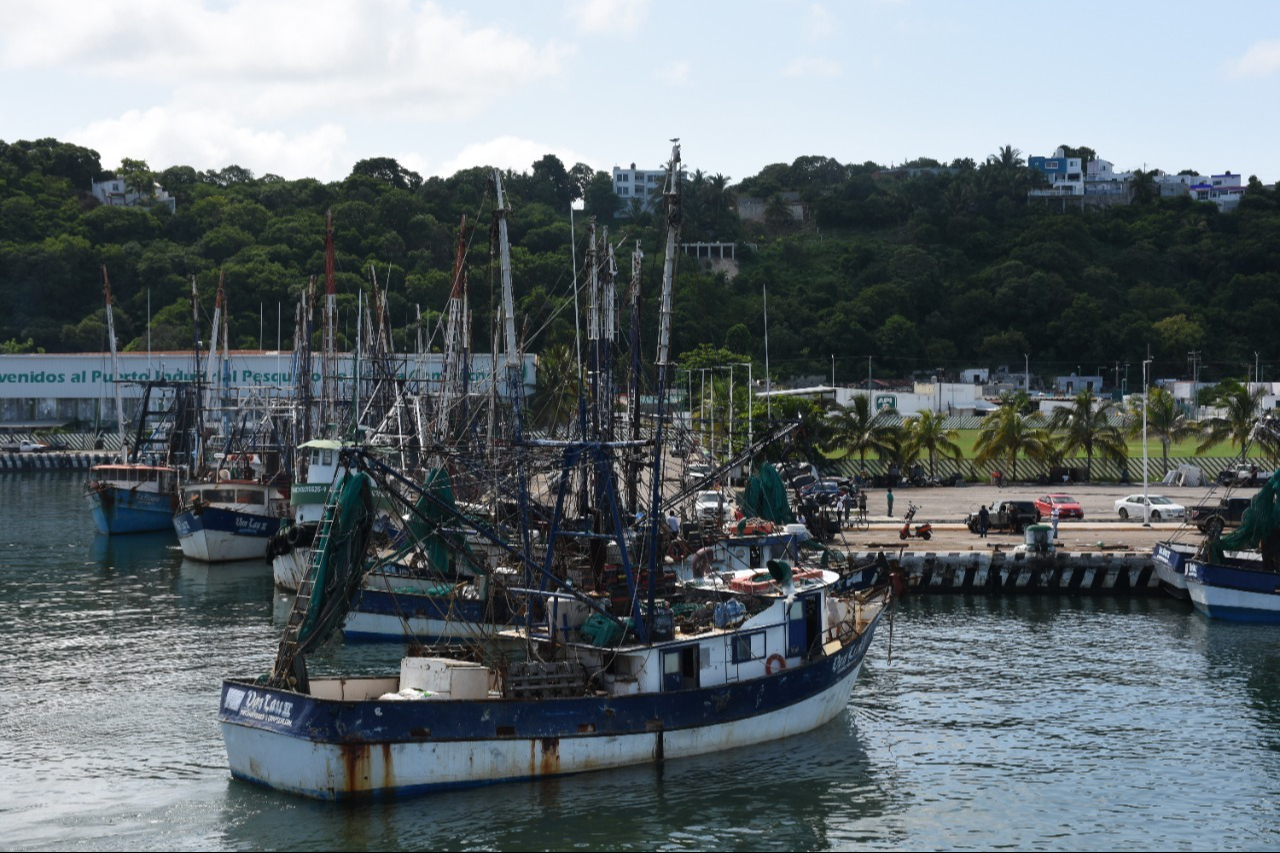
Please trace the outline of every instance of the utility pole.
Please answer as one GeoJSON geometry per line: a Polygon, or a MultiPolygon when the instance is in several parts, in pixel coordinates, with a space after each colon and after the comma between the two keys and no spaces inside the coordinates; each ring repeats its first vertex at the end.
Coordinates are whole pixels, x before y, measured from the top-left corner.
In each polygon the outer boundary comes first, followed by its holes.
{"type": "Polygon", "coordinates": [[[1143,483],[1144,527],[1150,527],[1150,507],[1148,495],[1148,454],[1147,431],[1147,413],[1149,397],[1148,365],[1152,362],[1148,359],[1143,361],[1143,483]]]}
{"type": "MultiPolygon", "coordinates": [[[[1192,383],[1192,392],[1194,408],[1194,417],[1199,420],[1199,381],[1198,381],[1201,351],[1190,351],[1188,355],[1191,367],[1192,383]]],[[[1148,351],[1148,362],[1150,359],[1150,355],[1148,351]]]]}

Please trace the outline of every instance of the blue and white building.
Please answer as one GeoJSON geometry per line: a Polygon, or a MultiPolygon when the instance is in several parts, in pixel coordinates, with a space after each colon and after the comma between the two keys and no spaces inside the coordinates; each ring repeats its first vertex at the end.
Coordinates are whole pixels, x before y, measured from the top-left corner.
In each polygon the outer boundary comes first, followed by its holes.
{"type": "Polygon", "coordinates": [[[1034,156],[1028,158],[1028,167],[1043,173],[1049,182],[1048,189],[1031,190],[1030,195],[1060,196],[1062,195],[1083,196],[1085,192],[1084,172],[1081,157],[1067,157],[1063,147],[1058,147],[1052,157],[1034,156]]]}

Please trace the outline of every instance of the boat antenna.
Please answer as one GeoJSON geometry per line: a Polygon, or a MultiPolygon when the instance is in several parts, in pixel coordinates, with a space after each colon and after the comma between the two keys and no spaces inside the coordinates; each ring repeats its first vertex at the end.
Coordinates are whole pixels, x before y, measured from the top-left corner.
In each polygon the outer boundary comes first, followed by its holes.
{"type": "Polygon", "coordinates": [[[120,391],[118,353],[114,325],[111,291],[106,266],[102,265],[103,290],[110,352],[112,361],[112,380],[118,429],[120,433],[121,445],[121,463],[127,463],[127,444],[122,400],[120,391]]]}

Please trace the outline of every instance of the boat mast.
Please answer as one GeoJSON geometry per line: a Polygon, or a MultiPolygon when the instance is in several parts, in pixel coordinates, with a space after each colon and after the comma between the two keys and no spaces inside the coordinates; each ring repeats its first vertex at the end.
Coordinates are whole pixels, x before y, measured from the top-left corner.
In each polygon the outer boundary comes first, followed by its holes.
{"type": "Polygon", "coordinates": [[[336,315],[336,293],[332,212],[327,210],[326,215],[325,248],[325,300],[322,349],[321,424],[327,424],[335,419],[334,410],[336,406],[337,394],[336,315]]]}
{"type": "MultiPolygon", "coordinates": [[[[206,385],[205,392],[205,398],[202,404],[206,411],[212,411],[217,390],[219,374],[218,367],[219,358],[218,347],[224,301],[223,276],[220,271],[212,325],[211,338],[205,378],[206,385]]],[[[224,422],[224,431],[226,426],[224,422]]]]}
{"type": "Polygon", "coordinates": [[[604,365],[601,410],[604,440],[611,442],[614,438],[614,400],[615,394],[614,357],[617,335],[616,306],[616,282],[617,268],[613,245],[609,244],[608,226],[604,226],[602,232],[602,241],[606,249],[602,280],[602,296],[603,312],[602,321],[603,359],[604,365]]]}
{"type": "Polygon", "coordinates": [[[597,247],[596,224],[593,217],[589,224],[588,243],[584,265],[587,270],[587,332],[591,406],[589,423],[591,436],[598,439],[601,435],[600,398],[602,390],[602,376],[601,329],[602,317],[600,269],[597,247]]]}
{"type": "MultiPolygon", "coordinates": [[[[632,276],[629,294],[630,304],[630,372],[628,413],[631,441],[638,441],[640,436],[640,317],[641,273],[643,253],[638,239],[632,257],[632,276]]],[[[628,455],[627,476],[627,510],[633,518],[638,509],[638,477],[641,459],[637,453],[631,451],[628,455]]]]}
{"type": "Polygon", "coordinates": [[[440,387],[436,400],[434,424],[431,437],[433,442],[442,443],[448,439],[450,416],[460,394],[459,384],[462,377],[463,366],[462,362],[466,343],[464,338],[466,273],[465,268],[466,236],[466,218],[464,214],[461,221],[456,248],[452,287],[448,308],[444,345],[444,354],[440,387]]]}
{"type": "MultiPolygon", "coordinates": [[[[496,205],[494,216],[499,238],[502,324],[503,336],[503,356],[505,377],[513,413],[514,436],[518,441],[522,433],[523,385],[522,368],[515,331],[514,304],[507,219],[509,212],[503,192],[500,172],[495,168],[496,205]]],[[[494,370],[494,382],[498,373],[494,370]]]]}
{"type": "Polygon", "coordinates": [[[670,334],[676,249],[682,218],[680,186],[680,148],[678,139],[672,139],[673,147],[664,194],[666,209],[666,237],[663,269],[659,331],[656,363],[657,371],[657,392],[656,397],[657,415],[650,509],[649,513],[650,539],[648,554],[649,581],[647,593],[648,613],[654,613],[655,580],[658,564],[659,547],[665,519],[660,517],[662,474],[664,459],[664,426],[666,418],[666,383],[669,364],[670,334]]]}
{"type": "Polygon", "coordinates": [[[128,463],[126,432],[123,409],[123,403],[120,391],[118,355],[113,316],[112,299],[106,265],[102,265],[103,290],[109,343],[112,362],[112,379],[117,421],[121,442],[121,463],[128,463]]]}

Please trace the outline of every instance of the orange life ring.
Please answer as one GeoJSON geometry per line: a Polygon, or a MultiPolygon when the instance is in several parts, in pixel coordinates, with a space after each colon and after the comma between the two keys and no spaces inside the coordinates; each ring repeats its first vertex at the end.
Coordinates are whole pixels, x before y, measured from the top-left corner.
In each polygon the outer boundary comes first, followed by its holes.
{"type": "Polygon", "coordinates": [[[766,675],[772,675],[776,666],[779,671],[786,669],[786,662],[784,657],[780,654],[774,653],[767,658],[766,663],[766,675]]]}

